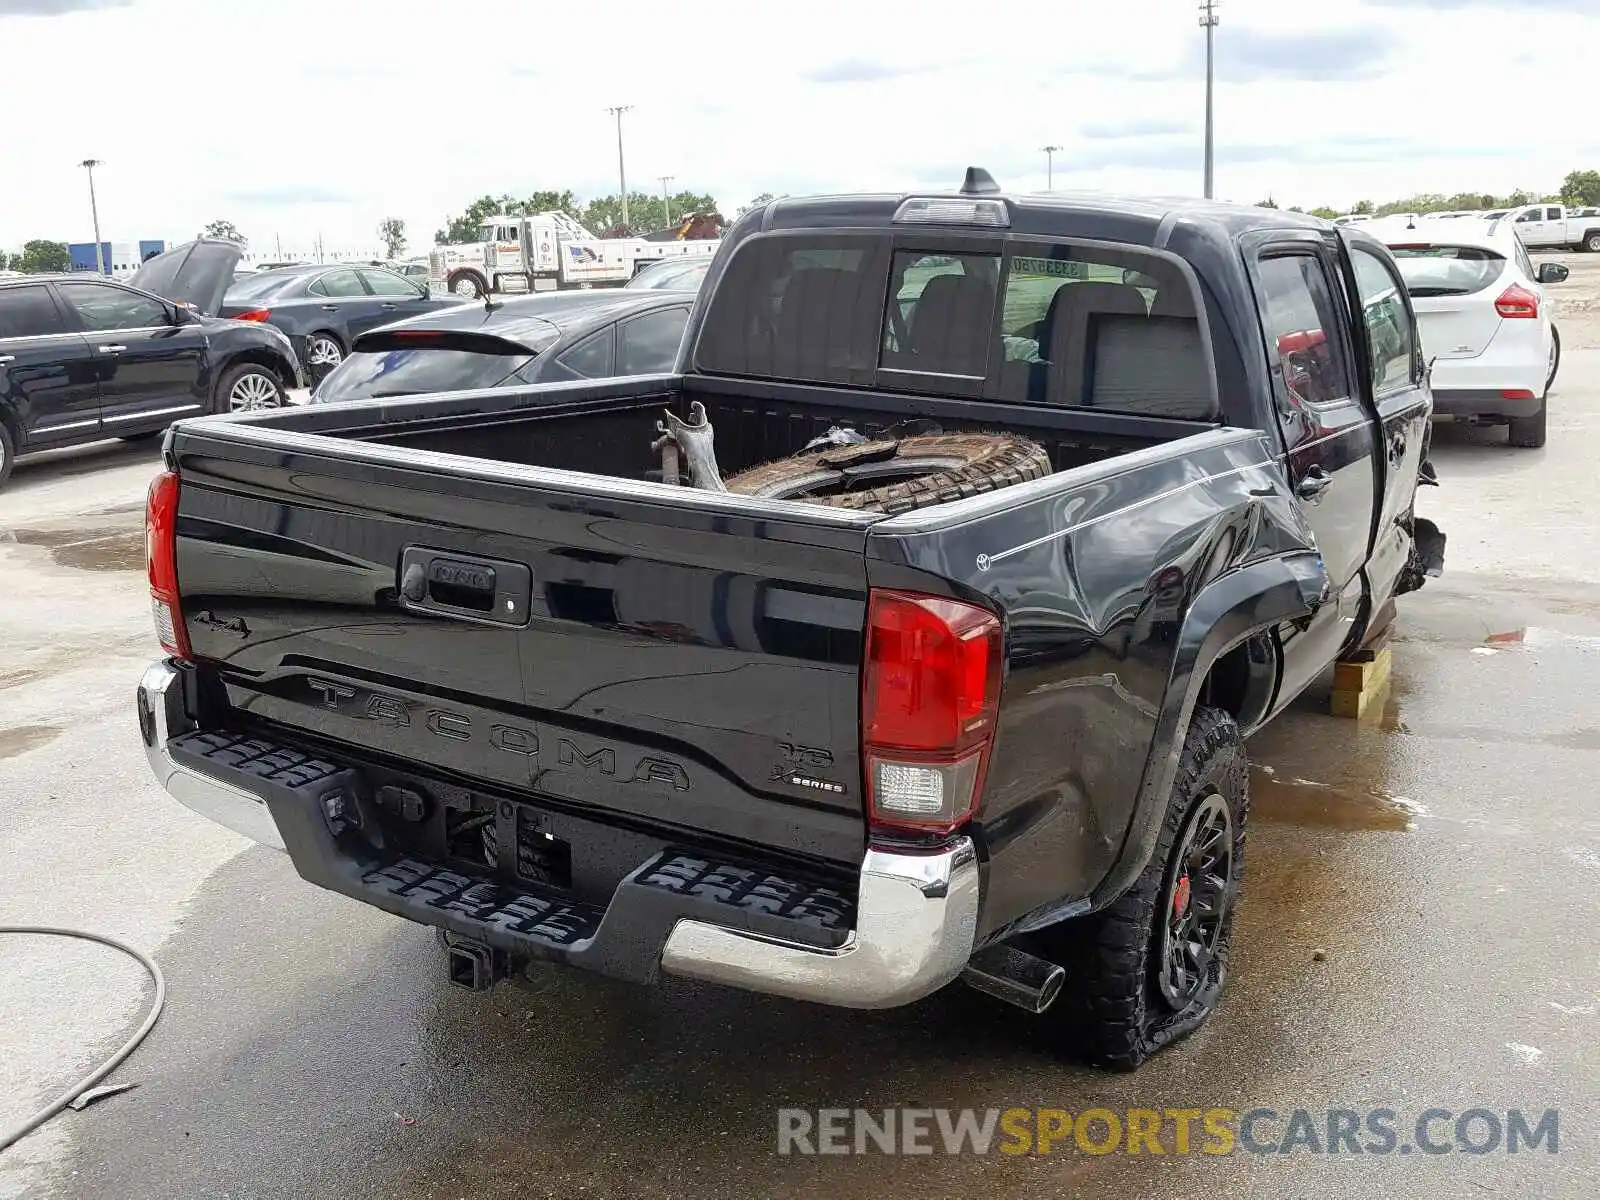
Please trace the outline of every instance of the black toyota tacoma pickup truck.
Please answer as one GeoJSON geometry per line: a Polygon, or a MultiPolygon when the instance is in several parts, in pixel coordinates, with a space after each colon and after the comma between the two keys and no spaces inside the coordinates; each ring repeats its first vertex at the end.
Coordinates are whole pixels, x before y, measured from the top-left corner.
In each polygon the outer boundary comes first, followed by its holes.
{"type": "MultiPolygon", "coordinates": [[[[1407,292],[1380,242],[1304,215],[1200,202],[1004,193],[976,169],[957,192],[777,200],[739,220],[716,255],[671,374],[203,418],[174,427],[148,501],[149,577],[163,657],[142,677],[136,706],[149,761],[163,786],[187,806],[288,855],[305,880],[441,930],[452,981],[480,989],[549,960],[643,983],[661,972],[841,1007],[902,1006],[960,979],[1039,1014],[1090,1059],[1125,1069],[1199,1024],[1219,1002],[1241,874],[1249,782],[1243,740],[1374,629],[1381,613],[1443,564],[1443,536],[1413,512],[1432,408],[1407,292]]],[[[628,326],[575,362],[627,357],[628,326]]]]}

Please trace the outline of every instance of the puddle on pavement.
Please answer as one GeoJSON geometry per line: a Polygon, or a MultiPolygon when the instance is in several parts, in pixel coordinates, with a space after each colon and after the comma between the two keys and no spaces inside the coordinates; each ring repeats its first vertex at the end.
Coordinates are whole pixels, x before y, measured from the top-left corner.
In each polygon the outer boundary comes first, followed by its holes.
{"type": "Polygon", "coordinates": [[[44,725],[18,727],[7,730],[0,730],[0,759],[14,757],[40,747],[52,741],[60,732],[59,727],[44,725]]]}
{"type": "Polygon", "coordinates": [[[76,569],[96,571],[141,571],[145,566],[144,530],[112,530],[80,527],[43,530],[25,529],[6,531],[0,539],[18,544],[48,549],[53,560],[60,565],[76,569]]]}
{"type": "Polygon", "coordinates": [[[1258,766],[1252,769],[1251,790],[1251,816],[1253,821],[1343,830],[1412,831],[1415,827],[1414,818],[1427,811],[1410,798],[1387,795],[1379,790],[1329,784],[1303,778],[1279,776],[1271,767],[1258,766]]]}

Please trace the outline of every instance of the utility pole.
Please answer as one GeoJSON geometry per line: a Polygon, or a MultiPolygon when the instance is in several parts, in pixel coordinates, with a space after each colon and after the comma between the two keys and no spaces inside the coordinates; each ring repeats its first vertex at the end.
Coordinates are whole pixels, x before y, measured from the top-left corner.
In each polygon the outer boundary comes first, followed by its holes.
{"type": "Polygon", "coordinates": [[[1053,190],[1053,154],[1063,148],[1056,145],[1048,145],[1042,148],[1047,156],[1047,191],[1053,190]]]}
{"type": "Polygon", "coordinates": [[[672,216],[670,206],[669,183],[674,180],[675,176],[665,175],[658,178],[662,185],[665,210],[665,226],[670,227],[672,223],[672,216]]]}
{"type": "Polygon", "coordinates": [[[97,272],[103,275],[106,273],[97,209],[97,205],[93,181],[93,167],[104,164],[102,160],[89,158],[81,161],[80,166],[86,169],[88,176],[97,272]]]}
{"type": "Polygon", "coordinates": [[[622,115],[631,110],[633,105],[609,106],[607,111],[615,116],[617,131],[617,146],[619,173],[619,184],[621,191],[621,218],[623,226],[629,226],[629,212],[626,182],[622,132],[622,115]]]}
{"type": "Polygon", "coordinates": [[[1199,6],[1200,12],[1199,24],[1206,30],[1206,86],[1205,109],[1204,184],[1204,197],[1210,200],[1214,195],[1214,131],[1213,108],[1214,79],[1213,58],[1214,32],[1220,20],[1215,10],[1221,0],[1202,0],[1199,6]]]}

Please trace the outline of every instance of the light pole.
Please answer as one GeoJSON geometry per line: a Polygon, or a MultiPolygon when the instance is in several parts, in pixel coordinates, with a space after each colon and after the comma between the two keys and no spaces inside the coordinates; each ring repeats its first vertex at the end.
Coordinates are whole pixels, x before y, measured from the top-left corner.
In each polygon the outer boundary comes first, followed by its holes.
{"type": "Polygon", "coordinates": [[[102,275],[106,274],[104,260],[93,180],[93,167],[103,164],[103,160],[88,158],[79,163],[87,171],[89,186],[97,271],[102,275]]]}
{"type": "Polygon", "coordinates": [[[1214,31],[1220,19],[1216,12],[1219,0],[1202,0],[1199,6],[1200,12],[1199,24],[1206,30],[1206,81],[1204,171],[1204,196],[1208,199],[1213,198],[1214,135],[1213,106],[1214,77],[1213,60],[1214,31]]]}
{"type": "Polygon", "coordinates": [[[1042,148],[1047,157],[1047,191],[1053,190],[1053,154],[1063,148],[1056,145],[1048,145],[1042,148]]]}
{"type": "Polygon", "coordinates": [[[665,175],[658,178],[662,184],[665,213],[665,226],[670,227],[672,223],[672,216],[670,208],[670,198],[668,185],[674,180],[675,176],[665,175]]]}
{"type": "Polygon", "coordinates": [[[622,223],[625,227],[629,225],[629,213],[624,160],[622,132],[622,114],[632,110],[632,105],[608,107],[607,111],[615,116],[617,129],[617,144],[619,175],[619,183],[621,191],[621,213],[622,223]]]}

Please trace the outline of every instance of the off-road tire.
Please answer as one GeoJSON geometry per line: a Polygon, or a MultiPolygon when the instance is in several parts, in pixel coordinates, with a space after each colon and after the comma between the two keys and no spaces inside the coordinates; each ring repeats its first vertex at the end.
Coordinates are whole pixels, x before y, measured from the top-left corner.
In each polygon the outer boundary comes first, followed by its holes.
{"type": "Polygon", "coordinates": [[[1226,978],[1233,918],[1239,892],[1249,800],[1248,762],[1237,725],[1229,714],[1217,708],[1198,708],[1189,726],[1156,849],[1142,874],[1124,895],[1104,910],[1033,935],[1040,953],[1065,967],[1067,983],[1055,1004],[1044,1015],[1068,1053],[1104,1067],[1124,1071],[1136,1069],[1152,1054],[1198,1028],[1218,1004],[1226,978]],[[1232,840],[1231,875],[1219,941],[1205,981],[1196,996],[1180,1011],[1173,1011],[1159,988],[1160,948],[1169,894],[1169,870],[1177,841],[1191,814],[1213,793],[1221,795],[1230,816],[1232,840]]]}
{"type": "Polygon", "coordinates": [[[831,446],[758,466],[725,480],[729,491],[750,496],[791,499],[849,509],[897,514],[991,491],[1047,476],[1051,469],[1047,451],[1036,442],[1008,434],[961,433],[916,436],[892,441],[874,441],[857,445],[831,446]],[[849,481],[853,490],[818,496],[805,495],[808,489],[841,485],[849,481]],[[894,476],[897,481],[872,487],[871,478],[894,476]]]}

